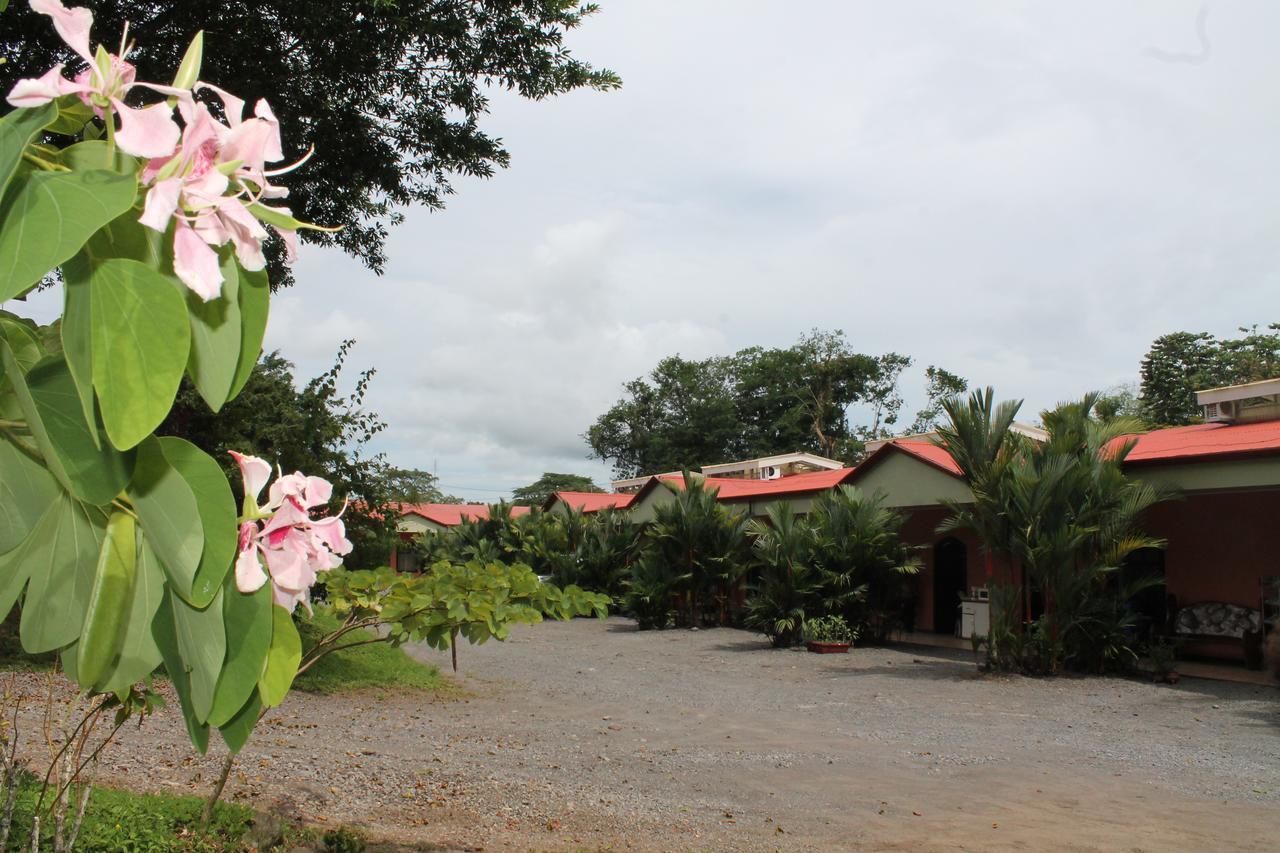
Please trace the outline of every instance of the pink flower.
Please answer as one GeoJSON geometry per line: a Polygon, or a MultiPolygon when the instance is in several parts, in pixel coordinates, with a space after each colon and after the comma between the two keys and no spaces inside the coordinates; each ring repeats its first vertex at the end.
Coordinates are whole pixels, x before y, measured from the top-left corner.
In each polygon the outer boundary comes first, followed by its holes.
{"type": "MultiPolygon", "coordinates": [[[[179,98],[179,108],[185,123],[179,147],[169,156],[152,159],[142,171],[142,182],[149,185],[141,223],[163,233],[172,217],[175,221],[174,250],[176,275],[205,302],[219,296],[223,279],[214,247],[233,243],[239,263],[248,270],[260,270],[266,265],[261,242],[269,235],[258,216],[265,216],[278,223],[292,221],[289,209],[266,207],[261,201],[287,196],[287,189],[272,185],[269,179],[299,166],[306,158],[285,169],[268,171],[264,164],[283,158],[278,122],[265,100],[258,100],[252,118],[243,117],[244,102],[216,87],[198,83],[197,88],[215,92],[223,102],[228,124],[218,123],[206,105],[191,98],[179,98]]],[[[274,223],[271,227],[284,239],[289,261],[296,256],[296,231],[274,223]]]]}
{"type": "Polygon", "coordinates": [[[94,19],[88,8],[65,8],[60,0],[29,0],[32,9],[51,18],[58,35],[89,65],[71,81],[62,76],[63,64],[56,65],[41,77],[18,81],[6,98],[15,107],[39,106],[64,95],[73,94],[92,107],[100,118],[106,118],[105,111],[109,109],[120,119],[120,130],[114,134],[117,145],[123,152],[140,157],[163,157],[169,155],[178,143],[180,130],[173,117],[172,108],[164,102],[141,108],[131,108],[123,102],[132,88],[143,87],[167,95],[179,95],[183,90],[168,86],[136,82],[134,65],[126,61],[128,47],[123,38],[119,54],[110,54],[100,47],[96,56],[89,49],[89,33],[94,19]]]}
{"type": "Polygon", "coordinates": [[[270,475],[270,466],[262,459],[233,452],[244,480],[246,515],[251,506],[255,516],[244,520],[240,525],[235,573],[237,588],[244,593],[255,592],[270,579],[274,603],[292,612],[300,602],[310,610],[310,591],[320,572],[338,567],[352,548],[339,515],[312,520],[309,510],[327,502],[332,493],[332,486],[322,478],[305,476],[298,472],[278,477],[269,490],[269,503],[257,508],[256,502],[270,475]]]}

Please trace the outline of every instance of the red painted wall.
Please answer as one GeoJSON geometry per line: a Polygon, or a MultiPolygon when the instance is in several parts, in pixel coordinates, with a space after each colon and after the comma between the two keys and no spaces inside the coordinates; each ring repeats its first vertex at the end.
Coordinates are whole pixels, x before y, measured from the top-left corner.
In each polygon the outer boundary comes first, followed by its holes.
{"type": "MultiPolygon", "coordinates": [[[[933,507],[908,512],[908,519],[902,529],[902,537],[908,543],[922,547],[917,553],[922,568],[916,578],[916,629],[922,631],[934,631],[934,578],[933,573],[934,545],[946,538],[956,538],[966,546],[967,588],[987,584],[985,556],[982,552],[976,535],[967,529],[944,534],[936,533],[937,526],[949,515],[949,511],[941,507],[933,507]]],[[[1007,582],[1011,577],[1006,564],[994,560],[992,567],[994,580],[1007,582]]]]}
{"type": "MultiPolygon", "coordinates": [[[[1257,609],[1259,605],[1259,577],[1280,573],[1280,556],[1270,526],[1280,524],[1280,489],[1191,495],[1181,500],[1163,502],[1150,510],[1143,525],[1148,534],[1165,539],[1166,592],[1176,595],[1181,605],[1207,601],[1221,601],[1257,609]]],[[[902,531],[904,540],[923,547],[919,554],[923,569],[917,577],[916,628],[922,631],[933,630],[933,546],[944,537],[935,531],[948,512],[941,507],[911,511],[902,531]]],[[[951,534],[967,546],[968,587],[985,582],[985,559],[976,536],[968,530],[951,534]]],[[[1009,582],[1013,576],[1008,566],[996,560],[992,568],[997,581],[1009,582]]],[[[1240,651],[1216,646],[1203,652],[1237,657],[1240,651]]]]}
{"type": "Polygon", "coordinates": [[[1180,605],[1206,601],[1221,601],[1257,609],[1259,605],[1259,578],[1264,575],[1280,574],[1280,561],[1272,526],[1280,522],[1280,490],[1191,495],[1182,500],[1165,502],[1152,508],[1145,520],[1147,533],[1166,539],[1165,559],[1167,592],[1177,595],[1180,605]]]}

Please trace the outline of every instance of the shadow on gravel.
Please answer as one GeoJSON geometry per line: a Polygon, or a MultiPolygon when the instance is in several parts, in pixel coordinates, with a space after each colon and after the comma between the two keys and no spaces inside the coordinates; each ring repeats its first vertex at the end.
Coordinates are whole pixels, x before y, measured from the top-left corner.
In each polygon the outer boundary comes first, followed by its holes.
{"type": "Polygon", "coordinates": [[[717,651],[740,652],[776,651],[781,652],[790,651],[786,649],[774,649],[766,638],[746,639],[719,643],[712,647],[717,651]]]}
{"type": "Polygon", "coordinates": [[[978,679],[982,676],[971,662],[929,660],[916,663],[886,664],[864,667],[852,667],[845,669],[834,667],[828,669],[828,673],[846,675],[851,677],[882,676],[912,680],[926,679],[931,680],[966,681],[978,679]]]}

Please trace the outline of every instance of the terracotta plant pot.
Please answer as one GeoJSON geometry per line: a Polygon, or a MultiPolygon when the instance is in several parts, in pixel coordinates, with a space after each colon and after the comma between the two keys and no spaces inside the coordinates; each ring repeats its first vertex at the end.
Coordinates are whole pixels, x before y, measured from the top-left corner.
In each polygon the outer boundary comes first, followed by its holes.
{"type": "Polygon", "coordinates": [[[806,641],[806,647],[811,652],[821,654],[848,653],[851,643],[811,641],[806,641]]]}

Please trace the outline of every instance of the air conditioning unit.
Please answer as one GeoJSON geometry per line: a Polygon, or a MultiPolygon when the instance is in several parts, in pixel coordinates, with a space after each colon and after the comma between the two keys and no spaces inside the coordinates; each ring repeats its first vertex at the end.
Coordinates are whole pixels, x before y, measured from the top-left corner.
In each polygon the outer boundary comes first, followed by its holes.
{"type": "Polygon", "coordinates": [[[782,470],[780,466],[766,466],[761,469],[761,479],[770,480],[780,479],[782,476],[782,470]]]}
{"type": "Polygon", "coordinates": [[[1222,402],[1209,403],[1203,404],[1203,417],[1206,422],[1231,422],[1235,419],[1236,411],[1236,405],[1235,401],[1220,401],[1222,402]]]}

